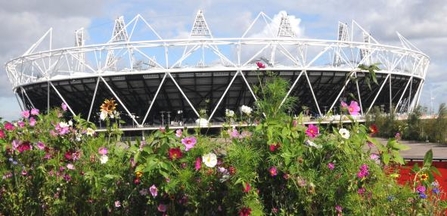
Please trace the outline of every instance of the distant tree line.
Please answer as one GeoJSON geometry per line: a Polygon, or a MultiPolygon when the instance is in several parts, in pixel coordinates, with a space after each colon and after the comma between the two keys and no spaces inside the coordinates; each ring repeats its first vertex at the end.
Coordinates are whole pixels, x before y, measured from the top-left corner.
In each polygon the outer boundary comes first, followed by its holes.
{"type": "Polygon", "coordinates": [[[447,130],[447,108],[445,103],[443,103],[439,106],[438,115],[434,118],[423,118],[423,107],[419,106],[412,112],[408,114],[407,120],[399,120],[397,114],[393,112],[389,113],[384,113],[379,107],[375,107],[372,112],[367,117],[367,126],[375,124],[378,129],[378,136],[388,138],[396,136],[396,133],[402,140],[409,140],[440,143],[447,144],[446,138],[447,130]]]}

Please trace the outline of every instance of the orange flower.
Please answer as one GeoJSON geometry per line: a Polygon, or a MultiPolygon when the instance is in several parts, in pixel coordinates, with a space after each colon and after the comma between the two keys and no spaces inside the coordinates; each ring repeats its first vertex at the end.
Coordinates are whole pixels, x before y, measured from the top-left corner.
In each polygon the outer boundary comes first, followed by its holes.
{"type": "Polygon", "coordinates": [[[109,114],[112,114],[116,109],[116,105],[118,104],[116,104],[114,99],[106,99],[102,104],[100,107],[101,111],[100,109],[101,112],[105,112],[109,114]]]}
{"type": "Polygon", "coordinates": [[[136,171],[135,174],[137,178],[141,178],[143,174],[141,171],[136,171]]]}

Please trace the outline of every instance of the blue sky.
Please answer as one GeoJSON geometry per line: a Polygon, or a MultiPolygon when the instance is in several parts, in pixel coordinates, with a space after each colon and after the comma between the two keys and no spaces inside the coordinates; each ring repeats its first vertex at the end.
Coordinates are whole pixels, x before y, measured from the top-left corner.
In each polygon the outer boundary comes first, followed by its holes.
{"type": "MultiPolygon", "coordinates": [[[[336,39],[338,21],[350,23],[353,19],[371,33],[376,40],[383,44],[395,45],[399,42],[396,32],[400,33],[423,52],[430,56],[431,61],[420,105],[431,107],[432,101],[434,110],[438,108],[439,104],[447,101],[447,80],[444,75],[447,68],[447,0],[397,0],[393,1],[383,0],[344,1],[326,0],[262,0],[258,1],[212,0],[195,1],[161,0],[146,1],[140,0],[81,0],[71,1],[49,0],[44,1],[32,0],[0,1],[0,28],[3,32],[0,36],[0,62],[5,63],[10,59],[21,55],[49,29],[53,27],[54,47],[73,46],[74,30],[84,27],[88,33],[87,44],[104,43],[110,38],[115,17],[124,16],[127,22],[138,14],[144,17],[163,38],[178,38],[189,34],[195,16],[198,10],[202,9],[214,37],[240,37],[257,15],[262,12],[273,18],[281,11],[285,11],[294,18],[301,37],[324,39],[336,39]]],[[[0,116],[7,120],[13,120],[19,117],[20,111],[3,66],[0,70],[0,116]]]]}

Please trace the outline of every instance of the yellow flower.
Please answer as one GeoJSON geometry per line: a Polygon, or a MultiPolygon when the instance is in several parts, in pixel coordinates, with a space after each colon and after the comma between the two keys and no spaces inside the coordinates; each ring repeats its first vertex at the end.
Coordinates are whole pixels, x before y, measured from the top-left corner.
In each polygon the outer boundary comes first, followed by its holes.
{"type": "Polygon", "coordinates": [[[102,105],[100,106],[101,112],[105,112],[109,114],[109,115],[113,114],[113,113],[116,109],[116,104],[114,99],[106,99],[102,104],[102,105]]]}
{"type": "Polygon", "coordinates": [[[141,171],[136,171],[135,174],[137,178],[141,178],[143,174],[141,171]]]}
{"type": "Polygon", "coordinates": [[[425,173],[421,173],[423,174],[419,174],[419,177],[421,181],[426,181],[428,179],[428,175],[425,173]]]}

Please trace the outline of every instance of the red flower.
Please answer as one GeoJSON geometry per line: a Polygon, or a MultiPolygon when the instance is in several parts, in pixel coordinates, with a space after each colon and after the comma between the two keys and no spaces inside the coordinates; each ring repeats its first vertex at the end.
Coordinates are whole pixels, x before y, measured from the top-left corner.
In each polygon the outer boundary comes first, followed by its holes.
{"type": "Polygon", "coordinates": [[[249,183],[245,183],[243,190],[244,193],[248,193],[250,191],[251,187],[249,183]]]}
{"type": "Polygon", "coordinates": [[[138,177],[134,179],[134,184],[139,185],[141,182],[140,177],[139,179],[138,177]]]}
{"type": "Polygon", "coordinates": [[[236,172],[236,168],[232,166],[228,168],[230,175],[234,175],[236,172]]]}
{"type": "Polygon", "coordinates": [[[261,68],[265,68],[265,65],[261,62],[256,62],[257,67],[263,69],[261,68]]]}
{"type": "Polygon", "coordinates": [[[17,150],[21,153],[25,151],[30,150],[31,148],[30,142],[27,141],[22,143],[17,147],[17,150]]]}
{"type": "Polygon", "coordinates": [[[369,126],[369,129],[371,133],[371,135],[374,135],[378,133],[378,129],[376,125],[374,124],[373,124],[369,126]]]}
{"type": "Polygon", "coordinates": [[[168,153],[169,155],[169,159],[174,160],[178,159],[182,157],[182,153],[179,147],[175,148],[170,148],[168,153]]]}
{"type": "Polygon", "coordinates": [[[251,208],[247,207],[242,207],[244,208],[240,209],[239,214],[239,216],[247,216],[251,215],[251,208]]]}

